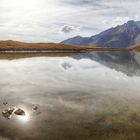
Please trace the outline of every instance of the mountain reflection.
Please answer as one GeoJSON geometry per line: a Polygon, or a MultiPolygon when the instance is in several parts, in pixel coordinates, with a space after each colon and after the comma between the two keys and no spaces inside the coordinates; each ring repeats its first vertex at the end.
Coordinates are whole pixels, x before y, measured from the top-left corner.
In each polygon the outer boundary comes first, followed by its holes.
{"type": "Polygon", "coordinates": [[[114,70],[122,72],[129,76],[140,76],[140,53],[138,52],[91,52],[89,53],[88,53],[76,56],[73,58],[80,59],[85,58],[90,59],[94,61],[96,61],[103,65],[112,69],[116,69],[114,70]]]}

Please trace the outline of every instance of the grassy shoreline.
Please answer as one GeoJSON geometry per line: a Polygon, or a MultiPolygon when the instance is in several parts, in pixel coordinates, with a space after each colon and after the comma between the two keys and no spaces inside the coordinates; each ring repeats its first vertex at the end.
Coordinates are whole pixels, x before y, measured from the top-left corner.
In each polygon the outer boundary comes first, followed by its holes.
{"type": "Polygon", "coordinates": [[[0,52],[14,51],[18,52],[23,51],[27,51],[31,52],[32,51],[41,52],[45,51],[46,52],[50,51],[55,52],[79,52],[96,51],[128,51],[132,49],[134,47],[122,48],[118,48],[120,47],[116,48],[108,47],[92,46],[80,46],[67,44],[51,43],[31,43],[19,42],[10,40],[8,41],[0,41],[0,52]]]}

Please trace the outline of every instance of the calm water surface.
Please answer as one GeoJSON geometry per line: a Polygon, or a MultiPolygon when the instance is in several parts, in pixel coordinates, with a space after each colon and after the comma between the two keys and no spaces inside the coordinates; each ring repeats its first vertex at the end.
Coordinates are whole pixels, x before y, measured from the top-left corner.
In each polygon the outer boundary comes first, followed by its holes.
{"type": "Polygon", "coordinates": [[[139,53],[134,52],[132,53],[90,53],[78,55],[71,57],[42,57],[28,58],[9,60],[0,60],[0,111],[2,112],[6,108],[10,106],[16,106],[26,110],[26,116],[20,117],[13,115],[10,121],[0,116],[0,139],[3,140],[128,140],[126,139],[137,140],[140,138],[140,65],[140,57],[139,53]],[[34,105],[38,106],[39,109],[35,112],[31,111],[34,105]],[[4,106],[3,102],[8,102],[8,106],[4,106]]]}

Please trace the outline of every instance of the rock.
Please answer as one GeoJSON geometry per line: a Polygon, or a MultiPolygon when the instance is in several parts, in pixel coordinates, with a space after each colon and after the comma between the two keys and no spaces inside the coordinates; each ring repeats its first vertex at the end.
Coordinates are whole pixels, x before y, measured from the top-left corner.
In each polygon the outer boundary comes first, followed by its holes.
{"type": "Polygon", "coordinates": [[[9,104],[7,102],[3,102],[3,106],[4,104],[5,106],[9,104]]]}
{"type": "Polygon", "coordinates": [[[37,111],[38,109],[37,105],[36,107],[35,105],[32,109],[33,111],[37,111]]]}
{"type": "Polygon", "coordinates": [[[2,116],[6,118],[6,119],[10,119],[12,114],[15,109],[13,108],[9,108],[7,109],[2,112],[2,116]]]}
{"type": "Polygon", "coordinates": [[[15,112],[13,112],[17,115],[24,116],[26,115],[24,110],[23,110],[19,108],[18,109],[17,108],[15,112]]]}

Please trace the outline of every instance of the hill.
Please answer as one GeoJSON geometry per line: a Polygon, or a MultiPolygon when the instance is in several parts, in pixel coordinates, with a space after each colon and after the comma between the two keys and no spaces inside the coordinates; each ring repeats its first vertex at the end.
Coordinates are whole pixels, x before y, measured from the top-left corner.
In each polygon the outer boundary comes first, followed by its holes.
{"type": "Polygon", "coordinates": [[[135,51],[140,52],[140,43],[139,45],[134,45],[127,48],[131,51],[135,51]]]}
{"type": "Polygon", "coordinates": [[[59,44],[53,43],[30,43],[20,42],[9,40],[7,41],[0,41],[0,51],[13,50],[18,50],[16,51],[21,50],[72,50],[70,51],[75,50],[73,51],[85,49],[87,47],[81,46],[77,46],[79,47],[72,45],[59,44]]]}
{"type": "Polygon", "coordinates": [[[127,51],[127,49],[123,48],[113,48],[109,47],[111,48],[104,47],[90,46],[86,47],[88,46],[81,46],[65,44],[48,43],[30,43],[20,42],[9,40],[7,41],[0,41],[0,52],[13,51],[19,51],[17,52],[22,51],[47,51],[58,52],[56,51],[63,52],[81,52],[98,51],[127,51]]]}

